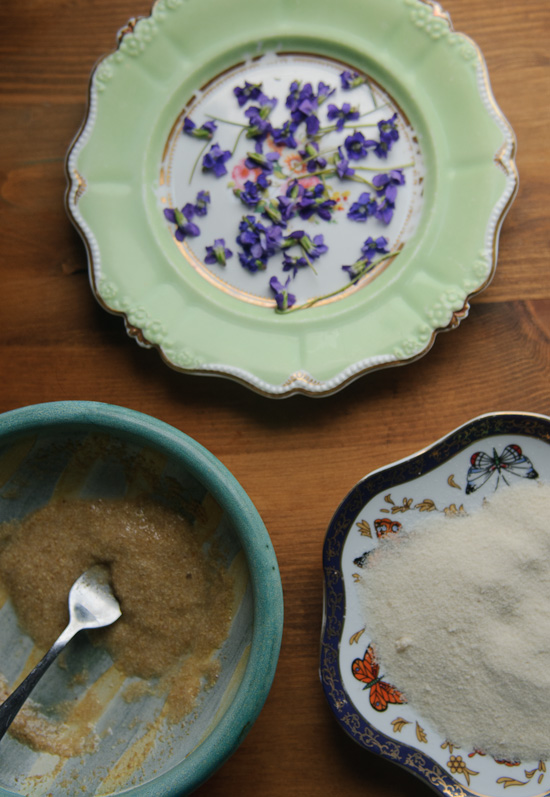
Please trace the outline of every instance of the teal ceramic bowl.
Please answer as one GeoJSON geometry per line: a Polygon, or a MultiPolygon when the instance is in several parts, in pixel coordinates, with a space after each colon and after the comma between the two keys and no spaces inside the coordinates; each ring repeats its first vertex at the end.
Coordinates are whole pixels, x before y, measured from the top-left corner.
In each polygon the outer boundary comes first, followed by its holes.
{"type": "MultiPolygon", "coordinates": [[[[151,733],[162,707],[162,699],[150,695],[128,703],[108,678],[113,668],[106,652],[83,641],[77,655],[68,655],[64,667],[53,666],[32,695],[46,715],[56,700],[86,701],[89,691],[101,705],[95,729],[100,741],[94,753],[68,758],[35,751],[8,735],[0,742],[0,796],[39,797],[43,795],[107,795],[123,793],[137,797],[173,797],[190,793],[212,774],[233,753],[255,721],[268,694],[276,667],[282,634],[283,600],[277,561],[267,531],[255,507],[237,481],[214,456],[182,432],[154,418],[120,407],[92,402],[59,402],[20,408],[0,416],[0,522],[22,517],[48,502],[53,495],[111,498],[144,491],[154,498],[175,502],[191,514],[219,506],[213,539],[235,577],[235,608],[229,634],[219,653],[221,672],[214,686],[203,691],[193,713],[182,722],[151,733]],[[79,669],[85,671],[87,678],[79,677],[79,669]]],[[[20,629],[8,600],[0,608],[0,670],[11,686],[31,657],[37,655],[32,642],[20,629]]]]}

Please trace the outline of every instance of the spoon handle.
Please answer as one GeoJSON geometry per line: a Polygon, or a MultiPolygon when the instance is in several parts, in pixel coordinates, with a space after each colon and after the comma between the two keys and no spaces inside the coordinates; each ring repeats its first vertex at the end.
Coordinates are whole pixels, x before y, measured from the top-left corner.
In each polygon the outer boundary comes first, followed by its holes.
{"type": "Polygon", "coordinates": [[[81,626],[70,623],[45,655],[21,683],[0,706],[0,740],[2,739],[17,714],[30,693],[44,673],[74,635],[80,630],[81,626]]]}

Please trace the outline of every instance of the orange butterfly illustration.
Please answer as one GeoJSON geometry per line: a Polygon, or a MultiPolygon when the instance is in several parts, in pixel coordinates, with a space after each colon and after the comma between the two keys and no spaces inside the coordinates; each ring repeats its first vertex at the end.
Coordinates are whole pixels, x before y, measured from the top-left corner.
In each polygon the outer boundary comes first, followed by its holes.
{"type": "Polygon", "coordinates": [[[379,666],[375,659],[373,646],[369,645],[366,651],[363,659],[356,658],[352,664],[352,672],[355,678],[365,683],[364,689],[370,689],[369,699],[372,706],[376,711],[385,711],[389,703],[396,704],[401,704],[406,703],[404,696],[393,686],[383,681],[379,673],[379,666]]]}
{"type": "Polygon", "coordinates": [[[381,538],[390,534],[398,533],[402,528],[402,524],[398,521],[387,518],[374,519],[374,527],[378,538],[381,538]]]}

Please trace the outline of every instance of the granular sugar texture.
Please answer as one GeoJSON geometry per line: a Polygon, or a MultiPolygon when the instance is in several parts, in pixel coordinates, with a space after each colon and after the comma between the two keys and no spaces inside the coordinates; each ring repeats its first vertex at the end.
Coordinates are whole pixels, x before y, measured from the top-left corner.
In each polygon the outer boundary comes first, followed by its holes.
{"type": "Polygon", "coordinates": [[[523,483],[507,488],[501,487],[480,509],[465,517],[431,517],[408,532],[386,538],[369,558],[358,588],[368,632],[374,643],[384,678],[400,689],[416,712],[453,744],[469,750],[475,749],[509,761],[535,761],[550,757],[550,485],[523,483]]]}
{"type": "MultiPolygon", "coordinates": [[[[104,563],[109,569],[112,586],[123,612],[119,621],[104,629],[89,632],[90,638],[108,649],[121,675],[141,678],[124,691],[125,699],[132,700],[151,695],[167,699],[160,717],[169,722],[179,722],[191,712],[202,690],[214,684],[222,667],[217,653],[229,633],[233,603],[233,578],[208,539],[212,528],[196,519],[192,525],[174,510],[150,500],[55,499],[20,521],[0,524],[0,586],[8,593],[20,624],[43,652],[49,648],[68,622],[67,598],[71,586],[79,575],[95,564],[104,563]]],[[[92,698],[93,683],[87,696],[80,701],[90,712],[72,713],[71,724],[54,726],[34,711],[21,712],[10,730],[18,739],[36,749],[67,757],[94,748],[88,737],[102,713],[101,702],[92,698]]],[[[0,673],[0,702],[7,697],[8,685],[0,673]]]]}

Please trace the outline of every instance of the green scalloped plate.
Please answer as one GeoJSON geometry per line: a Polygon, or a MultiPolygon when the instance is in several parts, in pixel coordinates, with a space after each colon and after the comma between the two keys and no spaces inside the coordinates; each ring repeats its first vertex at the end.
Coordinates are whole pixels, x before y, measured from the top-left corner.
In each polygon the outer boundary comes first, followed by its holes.
{"type": "MultiPolygon", "coordinates": [[[[226,376],[270,397],[330,395],[370,370],[413,361],[428,352],[438,331],[455,327],[468,313],[470,298],[488,285],[495,271],[500,226],[517,190],[514,134],[493,98],[483,57],[471,39],[453,31],[449,17],[438,4],[419,0],[341,0],[338,6],[317,0],[157,0],[149,17],[133,20],[119,33],[117,49],[98,63],[91,76],[87,118],[67,156],[67,210],[87,246],[92,291],[105,309],[124,318],[127,330],[141,345],[157,348],[167,365],[186,373],[226,376]],[[326,180],[336,207],[332,221],[309,220],[303,224],[312,235],[322,233],[329,248],[315,270],[301,269],[289,288],[298,298],[290,312],[277,312],[269,277],[284,279],[282,256],[266,271],[251,273],[241,267],[234,236],[245,208],[234,193],[249,173],[243,163],[252,143],[236,133],[239,109],[232,90],[245,82],[262,81],[267,93],[280,99],[275,113],[284,114],[284,102],[291,79],[335,86],[334,103],[358,102],[364,125],[396,114],[400,140],[378,167],[381,173],[403,166],[406,180],[390,225],[371,217],[366,225],[348,221],[347,212],[366,186],[361,181],[326,180]],[[218,115],[217,143],[235,153],[221,179],[197,167],[204,143],[180,132],[186,115],[199,124],[218,115]],[[163,210],[193,201],[199,189],[211,192],[208,216],[197,219],[202,235],[177,241],[163,210]],[[341,271],[367,236],[387,235],[390,255],[354,282],[341,271]],[[206,247],[222,236],[234,253],[225,266],[205,262],[206,247]],[[366,81],[353,92],[344,92],[338,82],[341,71],[358,72],[366,81]]],[[[295,165],[289,152],[278,149],[287,171],[276,186],[286,188],[295,165]]],[[[371,152],[356,174],[368,180],[374,157],[371,152]]],[[[299,227],[294,219],[284,234],[299,227]]]]}

